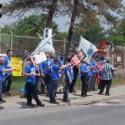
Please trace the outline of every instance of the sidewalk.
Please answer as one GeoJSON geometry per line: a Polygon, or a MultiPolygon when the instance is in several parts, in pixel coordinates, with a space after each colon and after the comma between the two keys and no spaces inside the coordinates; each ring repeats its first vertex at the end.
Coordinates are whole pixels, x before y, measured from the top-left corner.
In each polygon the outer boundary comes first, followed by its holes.
{"type": "MultiPolygon", "coordinates": [[[[118,98],[124,96],[125,96],[125,84],[124,86],[122,85],[123,86],[119,86],[112,88],[111,89],[111,96],[99,95],[98,96],[98,91],[92,92],[88,92],[88,96],[86,97],[81,97],[80,95],[80,91],[78,91],[74,94],[69,94],[70,100],[71,100],[70,104],[73,105],[85,105],[95,103],[102,101],[106,101],[111,99],[118,98]]],[[[5,98],[6,99],[6,103],[2,104],[0,104],[6,108],[7,107],[19,108],[22,108],[26,106],[26,100],[25,98],[21,98],[18,96],[14,96],[5,98]]],[[[50,104],[49,101],[48,97],[47,97],[43,95],[38,97],[40,97],[40,98],[43,102],[44,104],[45,102],[45,106],[47,107],[58,106],[55,104],[50,104]]],[[[61,94],[57,94],[57,99],[60,103],[59,106],[64,106],[68,105],[67,103],[63,103],[62,100],[63,95],[61,94]]],[[[33,102],[34,104],[34,101],[33,102]]]]}

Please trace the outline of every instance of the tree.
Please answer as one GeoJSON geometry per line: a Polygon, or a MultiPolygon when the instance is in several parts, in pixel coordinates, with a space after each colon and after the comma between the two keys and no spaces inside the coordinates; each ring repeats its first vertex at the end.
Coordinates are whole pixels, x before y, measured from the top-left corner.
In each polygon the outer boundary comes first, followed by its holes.
{"type": "Polygon", "coordinates": [[[94,27],[90,27],[83,35],[86,39],[94,43],[98,43],[100,39],[104,38],[105,36],[104,37],[105,34],[103,30],[104,29],[98,26],[92,26],[94,27]]]}
{"type": "Polygon", "coordinates": [[[107,40],[108,40],[116,44],[121,45],[125,45],[125,18],[121,20],[115,31],[112,31],[108,37],[107,36],[107,40]]]}
{"type": "MultiPolygon", "coordinates": [[[[46,27],[47,25],[50,26],[51,26],[53,17],[55,13],[63,13],[68,14],[72,17],[71,18],[68,35],[67,39],[69,42],[69,44],[67,46],[67,53],[68,51],[70,47],[69,47],[72,41],[72,37],[73,33],[76,33],[78,27],[76,27],[78,22],[80,22],[81,18],[86,17],[87,17],[88,12],[91,12],[89,18],[88,16],[88,20],[83,20],[83,23],[87,24],[86,23],[93,14],[95,15],[94,18],[98,21],[97,16],[101,17],[100,16],[100,15],[105,17],[109,23],[112,23],[115,28],[118,22],[117,18],[115,18],[109,10],[118,12],[119,13],[121,9],[120,8],[122,7],[121,2],[123,0],[12,0],[11,4],[6,10],[10,11],[17,10],[26,10],[34,8],[41,9],[42,11],[49,12],[48,15],[48,19],[46,27]],[[60,6],[63,5],[63,7],[60,6]]],[[[79,24],[79,30],[81,26],[79,24]]],[[[83,29],[87,30],[86,29],[85,26],[83,29]]]]}
{"type": "MultiPolygon", "coordinates": [[[[27,49],[28,50],[32,52],[38,44],[40,41],[40,40],[37,35],[36,33],[39,33],[41,36],[43,33],[43,31],[46,24],[47,15],[32,15],[28,17],[26,17],[18,22],[18,23],[5,26],[6,27],[2,28],[2,33],[10,34],[10,32],[13,32],[14,35],[18,35],[16,36],[14,36],[13,46],[16,50],[17,47],[18,50],[22,50],[22,51],[27,49]],[[25,36],[27,37],[22,37],[25,36]]],[[[57,29],[57,26],[55,22],[53,22],[52,25],[52,27],[55,33],[57,33],[56,37],[59,33],[57,29]]]]}
{"type": "Polygon", "coordinates": [[[92,26],[91,23],[95,22],[95,26],[98,25],[99,25],[99,17],[97,20],[97,16],[104,16],[107,21],[113,25],[114,25],[114,28],[116,28],[116,26],[118,23],[118,21],[116,17],[112,15],[112,14],[109,10],[115,11],[116,13],[116,11],[120,12],[120,7],[122,7],[121,0],[90,0],[68,0],[70,1],[64,3],[66,3],[65,5],[67,9],[68,7],[67,12],[69,9],[69,11],[71,15],[71,20],[68,35],[69,45],[67,47],[67,51],[68,53],[68,49],[72,41],[73,32],[74,33],[78,32],[78,29],[84,32],[87,32],[86,27],[90,27],[92,26]],[[77,25],[78,23],[79,22],[84,24],[84,27],[80,25],[77,25]],[[86,24],[88,25],[85,25],[86,24]]]}
{"type": "Polygon", "coordinates": [[[46,23],[46,27],[52,27],[53,16],[54,16],[56,9],[57,1],[59,0],[12,0],[10,3],[10,5],[7,5],[4,7],[5,9],[4,8],[5,12],[4,10],[5,13],[9,12],[13,13],[16,9],[17,10],[19,11],[18,15],[22,14],[30,9],[41,9],[42,11],[43,13],[43,11],[48,12],[47,20],[46,23]]]}

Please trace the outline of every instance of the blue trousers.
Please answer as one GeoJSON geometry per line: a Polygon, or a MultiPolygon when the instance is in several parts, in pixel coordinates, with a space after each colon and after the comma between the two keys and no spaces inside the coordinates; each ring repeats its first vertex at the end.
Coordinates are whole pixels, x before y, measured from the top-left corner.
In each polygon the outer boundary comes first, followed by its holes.
{"type": "Polygon", "coordinates": [[[68,80],[65,80],[64,91],[63,99],[64,101],[68,101],[68,96],[70,85],[70,84],[68,80]]]}
{"type": "Polygon", "coordinates": [[[57,88],[58,84],[58,80],[52,80],[49,86],[49,92],[50,102],[55,102],[56,101],[55,97],[56,97],[57,88]]]}

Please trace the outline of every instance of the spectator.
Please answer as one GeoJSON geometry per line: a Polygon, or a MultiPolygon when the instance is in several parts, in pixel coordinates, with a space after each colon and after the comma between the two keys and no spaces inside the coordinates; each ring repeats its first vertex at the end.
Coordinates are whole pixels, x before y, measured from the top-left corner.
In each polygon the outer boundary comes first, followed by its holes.
{"type": "Polygon", "coordinates": [[[109,61],[107,58],[106,63],[104,63],[104,67],[100,74],[101,74],[101,79],[102,83],[101,81],[100,91],[99,94],[103,94],[104,88],[106,88],[106,90],[105,95],[109,96],[111,94],[109,93],[112,82],[113,76],[114,68],[110,63],[110,59],[109,61]]]}

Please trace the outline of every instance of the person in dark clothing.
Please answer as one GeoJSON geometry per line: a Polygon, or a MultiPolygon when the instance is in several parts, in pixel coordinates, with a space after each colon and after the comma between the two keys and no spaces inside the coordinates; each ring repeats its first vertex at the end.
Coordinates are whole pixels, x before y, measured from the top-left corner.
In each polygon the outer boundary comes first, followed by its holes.
{"type": "Polygon", "coordinates": [[[36,76],[40,76],[40,74],[38,73],[36,73],[36,69],[37,69],[35,65],[34,65],[31,57],[29,57],[29,59],[30,63],[25,66],[24,70],[24,74],[26,77],[26,87],[25,85],[27,93],[26,95],[27,99],[27,105],[30,106],[34,106],[32,103],[32,98],[34,98],[37,104],[37,105],[42,107],[45,106],[39,99],[38,97],[37,88],[36,80],[36,76]]]}
{"type": "Polygon", "coordinates": [[[84,60],[82,60],[79,67],[81,80],[82,84],[81,92],[81,96],[84,96],[82,97],[87,96],[88,84],[88,80],[87,82],[88,78],[89,70],[87,64],[84,60]]]}
{"type": "Polygon", "coordinates": [[[55,58],[51,67],[51,80],[49,90],[50,103],[59,104],[56,100],[56,94],[58,85],[59,75],[59,70],[60,68],[58,64],[58,59],[55,58]]]}
{"type": "Polygon", "coordinates": [[[100,90],[99,94],[103,94],[104,89],[106,88],[106,90],[105,95],[109,96],[110,95],[110,91],[109,93],[112,82],[113,77],[114,67],[110,64],[110,60],[106,60],[106,63],[104,63],[104,67],[102,71],[100,72],[101,78],[101,83],[100,90]]]}
{"type": "MultiPolygon", "coordinates": [[[[12,70],[9,71],[11,72],[6,72],[5,75],[6,79],[3,87],[3,92],[7,95],[11,95],[10,90],[12,82],[12,70]]],[[[4,61],[5,69],[12,69],[12,61],[11,63],[12,50],[7,50],[6,54],[8,54],[4,57],[4,61]]]]}
{"type": "Polygon", "coordinates": [[[44,87],[42,88],[44,92],[45,90],[44,91],[45,87],[46,85],[47,87],[47,96],[49,96],[49,88],[51,80],[51,67],[53,63],[53,59],[49,57],[51,56],[48,54],[46,54],[47,58],[47,60],[43,61],[40,65],[40,69],[42,74],[43,74],[45,84],[42,86],[40,87],[44,87]]]}
{"type": "Polygon", "coordinates": [[[64,68],[64,82],[65,82],[64,86],[64,90],[63,101],[65,102],[69,102],[69,97],[68,96],[70,85],[74,79],[74,75],[73,72],[74,74],[73,69],[71,65],[71,61],[70,63],[71,59],[70,57],[67,57],[66,62],[66,64],[64,68]]]}
{"type": "Polygon", "coordinates": [[[76,54],[72,56],[71,63],[73,67],[74,77],[74,78],[71,84],[70,83],[70,88],[69,89],[70,93],[75,92],[75,89],[74,89],[76,82],[79,70],[79,66],[80,62],[79,58],[77,54],[76,54]]]}

